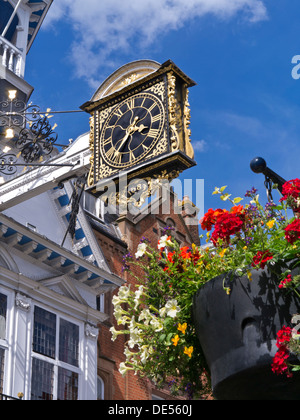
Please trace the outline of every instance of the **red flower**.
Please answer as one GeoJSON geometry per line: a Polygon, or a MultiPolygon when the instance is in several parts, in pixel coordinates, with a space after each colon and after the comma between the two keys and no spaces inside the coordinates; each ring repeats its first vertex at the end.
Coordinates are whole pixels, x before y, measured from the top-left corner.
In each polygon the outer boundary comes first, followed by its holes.
{"type": "MultiPolygon", "coordinates": [[[[168,252],[167,256],[167,260],[172,264],[174,264],[173,255],[174,257],[175,252],[168,252]]],[[[167,266],[165,267],[164,267],[163,271],[168,271],[169,269],[169,267],[167,266]]]]}
{"type": "Polygon", "coordinates": [[[239,233],[243,225],[243,221],[241,219],[238,214],[234,214],[224,213],[218,217],[217,221],[215,225],[215,229],[213,233],[211,238],[214,244],[216,245],[219,239],[229,242],[230,236],[239,233]]]}
{"type": "Polygon", "coordinates": [[[258,267],[257,266],[262,269],[264,269],[267,262],[273,258],[273,256],[268,249],[264,251],[258,251],[256,255],[253,258],[252,266],[254,267],[258,267]]]}
{"type": "Polygon", "coordinates": [[[289,378],[293,375],[289,372],[287,363],[285,361],[289,356],[289,352],[285,346],[281,346],[275,355],[273,359],[273,362],[271,366],[273,372],[277,374],[277,375],[286,373],[289,378]]]}
{"type": "Polygon", "coordinates": [[[271,366],[273,372],[277,374],[282,374],[286,373],[287,377],[292,377],[292,374],[289,372],[288,365],[285,361],[290,356],[287,346],[291,338],[292,333],[292,329],[289,327],[283,326],[281,330],[278,331],[277,336],[277,344],[278,350],[273,358],[273,362],[271,366]]]}
{"type": "Polygon", "coordinates": [[[295,220],[285,228],[285,237],[287,241],[291,244],[295,244],[293,243],[300,239],[300,220],[298,219],[295,220]]]}
{"type": "Polygon", "coordinates": [[[284,288],[288,287],[289,283],[291,283],[293,280],[291,274],[289,274],[285,279],[281,281],[278,287],[281,289],[284,288]]]}
{"type": "Polygon", "coordinates": [[[217,209],[218,210],[209,209],[202,219],[200,219],[201,228],[204,230],[210,231],[217,221],[218,217],[223,214],[228,213],[227,210],[217,209]]]}
{"type": "Polygon", "coordinates": [[[288,181],[283,185],[282,189],[282,193],[283,197],[279,200],[281,201],[283,201],[285,200],[289,197],[291,196],[296,199],[300,196],[300,181],[299,179],[296,179],[288,181]]]}
{"type": "Polygon", "coordinates": [[[283,344],[287,344],[290,341],[292,333],[292,329],[289,327],[283,326],[281,330],[278,331],[277,336],[277,342],[276,346],[280,348],[283,344]]]}
{"type": "Polygon", "coordinates": [[[282,193],[283,197],[279,201],[284,201],[288,200],[290,205],[296,212],[300,212],[300,208],[298,202],[297,204],[297,199],[299,199],[300,197],[300,181],[299,179],[296,179],[288,181],[283,185],[282,189],[282,193]]]}
{"type": "Polygon", "coordinates": [[[192,254],[190,248],[191,247],[186,246],[181,248],[180,247],[180,251],[179,256],[184,259],[191,259],[192,254]]]}

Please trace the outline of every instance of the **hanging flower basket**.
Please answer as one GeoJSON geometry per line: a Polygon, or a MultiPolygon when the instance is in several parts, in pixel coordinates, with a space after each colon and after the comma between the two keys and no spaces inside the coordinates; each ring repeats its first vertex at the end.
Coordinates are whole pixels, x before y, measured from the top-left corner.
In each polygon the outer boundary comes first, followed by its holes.
{"type": "MultiPolygon", "coordinates": [[[[285,375],[275,375],[271,369],[273,359],[278,349],[277,344],[277,332],[285,325],[290,324],[293,314],[300,313],[300,298],[294,294],[285,294],[278,288],[279,276],[265,269],[251,271],[252,279],[250,283],[248,276],[234,277],[230,282],[230,295],[226,296],[223,291],[227,281],[226,276],[220,276],[210,281],[201,288],[194,298],[193,313],[196,332],[210,370],[213,393],[216,399],[227,400],[287,400],[300,399],[300,372],[293,373],[292,378],[285,375]]],[[[300,269],[292,271],[292,275],[299,274],[300,269]]]]}
{"type": "Polygon", "coordinates": [[[229,209],[209,209],[200,221],[202,229],[207,230],[206,243],[201,246],[183,246],[174,239],[169,228],[155,245],[146,238],[142,238],[134,257],[130,253],[124,257],[124,270],[129,271],[132,277],[132,283],[122,286],[113,300],[116,325],[111,328],[113,341],[120,335],[128,336],[124,351],[124,362],[120,362],[119,371],[123,375],[130,371],[148,378],[158,386],[169,384],[172,393],[194,398],[211,398],[212,393],[218,399],[236,400],[247,399],[300,399],[300,365],[297,358],[300,354],[300,326],[291,326],[300,313],[300,180],[295,178],[282,186],[283,196],[278,205],[272,202],[262,205],[255,188],[246,192],[245,197],[250,199],[250,203],[239,204],[244,198],[238,197],[231,199],[225,185],[212,193],[220,195],[221,200],[233,204],[229,209]],[[292,213],[292,218],[287,218],[288,211],[292,213]]]}

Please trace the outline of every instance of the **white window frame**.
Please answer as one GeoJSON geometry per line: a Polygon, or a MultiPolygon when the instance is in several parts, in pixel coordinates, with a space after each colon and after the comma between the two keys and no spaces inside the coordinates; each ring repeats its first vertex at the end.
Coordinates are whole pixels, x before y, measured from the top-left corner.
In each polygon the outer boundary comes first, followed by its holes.
{"type": "Polygon", "coordinates": [[[3,393],[10,396],[11,381],[10,374],[9,374],[11,367],[12,350],[13,346],[12,339],[12,333],[14,314],[14,296],[15,296],[14,292],[4,287],[0,286],[0,293],[7,296],[7,303],[6,326],[6,335],[5,339],[0,339],[0,348],[5,350],[4,357],[4,361],[3,384],[3,393]]]}
{"type": "Polygon", "coordinates": [[[78,374],[78,400],[82,400],[83,385],[82,383],[83,379],[84,365],[83,367],[84,359],[83,355],[84,349],[84,328],[83,324],[72,318],[46,307],[41,304],[35,304],[32,313],[32,327],[33,325],[31,336],[31,348],[32,348],[34,332],[34,311],[35,307],[37,307],[56,315],[56,331],[55,354],[55,359],[35,352],[31,349],[31,364],[30,387],[29,398],[31,398],[31,389],[32,367],[32,359],[35,358],[53,365],[54,369],[53,378],[53,400],[57,400],[58,388],[58,369],[59,367],[78,374]],[[78,367],[71,365],[59,360],[59,333],[60,319],[67,321],[79,327],[79,336],[78,363],[78,367]]]}
{"type": "Polygon", "coordinates": [[[105,208],[104,201],[99,198],[92,196],[96,203],[95,205],[96,211],[97,215],[96,213],[89,210],[86,205],[86,199],[87,195],[92,195],[84,191],[83,198],[83,206],[84,210],[91,214],[95,217],[101,220],[104,220],[104,216],[105,208]]]}

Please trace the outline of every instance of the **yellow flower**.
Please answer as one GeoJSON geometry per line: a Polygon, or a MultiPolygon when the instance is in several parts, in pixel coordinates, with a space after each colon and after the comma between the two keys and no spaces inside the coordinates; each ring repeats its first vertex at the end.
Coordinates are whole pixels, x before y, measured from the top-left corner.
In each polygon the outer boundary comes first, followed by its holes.
{"type": "Polygon", "coordinates": [[[187,323],[180,324],[179,322],[178,327],[177,329],[184,334],[185,334],[186,329],[187,327],[187,323]]]}
{"type": "Polygon", "coordinates": [[[186,347],[185,346],[184,353],[185,354],[186,354],[191,358],[193,351],[193,346],[192,346],[188,348],[186,347]]]}
{"type": "Polygon", "coordinates": [[[244,245],[243,250],[247,250],[248,248],[249,247],[245,246],[244,245]]]}
{"type": "Polygon", "coordinates": [[[247,271],[247,274],[249,281],[252,281],[252,275],[251,271],[247,271]]]}
{"type": "Polygon", "coordinates": [[[227,295],[230,295],[231,291],[230,287],[225,287],[224,289],[227,295]]]}
{"type": "Polygon", "coordinates": [[[180,339],[178,335],[175,336],[175,337],[170,340],[172,341],[174,346],[177,346],[179,339],[180,339]]]}
{"type": "Polygon", "coordinates": [[[272,229],[275,223],[275,219],[272,220],[266,223],[267,227],[270,229],[272,229]]]}
{"type": "Polygon", "coordinates": [[[221,258],[224,257],[225,254],[227,250],[227,248],[226,248],[222,250],[219,254],[221,258]]]}

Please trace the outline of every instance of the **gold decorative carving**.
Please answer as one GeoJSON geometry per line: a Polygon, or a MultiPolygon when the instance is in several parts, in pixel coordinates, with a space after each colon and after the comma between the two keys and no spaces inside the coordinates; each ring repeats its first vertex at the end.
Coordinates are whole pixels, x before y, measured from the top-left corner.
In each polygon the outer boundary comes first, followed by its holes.
{"type": "Polygon", "coordinates": [[[134,73],[132,74],[120,83],[117,87],[117,89],[122,88],[129,85],[139,79],[144,76],[143,75],[134,73]]]}
{"type": "Polygon", "coordinates": [[[94,126],[95,128],[94,119],[94,115],[92,115],[89,120],[90,126],[89,142],[89,146],[91,154],[90,161],[90,171],[88,177],[88,186],[90,186],[94,185],[94,147],[95,149],[94,142],[95,142],[94,137],[94,126]]]}
{"type": "Polygon", "coordinates": [[[150,91],[157,95],[161,95],[160,96],[163,102],[165,98],[165,86],[163,81],[159,83],[158,83],[153,86],[152,86],[146,91],[150,91]]]}
{"type": "Polygon", "coordinates": [[[159,156],[164,153],[167,152],[168,146],[168,140],[165,133],[164,134],[163,138],[160,139],[157,145],[151,154],[146,158],[149,159],[159,156]]]}
{"type": "Polygon", "coordinates": [[[180,144],[179,136],[177,130],[176,124],[177,120],[177,115],[178,103],[176,97],[176,78],[172,73],[168,73],[168,93],[169,115],[169,123],[171,135],[170,137],[171,143],[171,151],[174,152],[174,151],[179,150],[180,144]]]}
{"type": "Polygon", "coordinates": [[[121,206],[126,209],[129,204],[136,208],[140,208],[145,202],[148,197],[154,195],[163,185],[164,181],[170,182],[181,174],[179,170],[173,170],[169,172],[167,170],[163,170],[159,173],[154,175],[153,178],[147,177],[140,179],[133,180],[130,182],[130,186],[125,188],[117,193],[113,192],[108,195],[104,194],[101,198],[103,201],[107,202],[111,205],[116,206],[121,206]]]}
{"type": "Polygon", "coordinates": [[[185,93],[184,110],[183,114],[184,114],[183,118],[184,122],[185,140],[185,149],[186,155],[192,159],[194,159],[194,151],[193,147],[191,143],[191,135],[190,124],[191,116],[189,100],[189,91],[186,84],[184,86],[185,93]]]}

